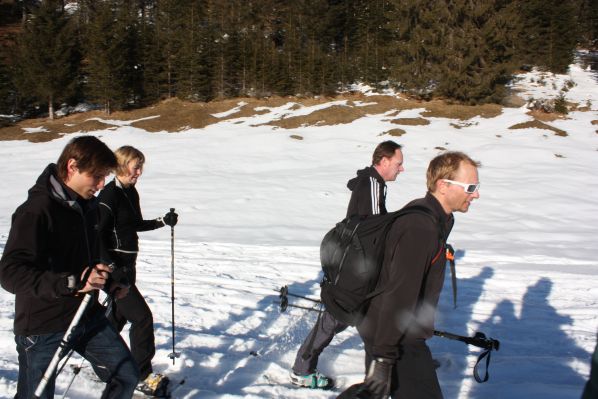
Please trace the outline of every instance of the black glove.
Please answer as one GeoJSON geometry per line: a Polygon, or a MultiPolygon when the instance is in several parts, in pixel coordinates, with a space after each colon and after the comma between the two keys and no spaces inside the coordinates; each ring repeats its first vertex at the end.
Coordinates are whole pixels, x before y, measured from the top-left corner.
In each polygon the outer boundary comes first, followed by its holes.
{"type": "Polygon", "coordinates": [[[177,224],[178,220],[178,214],[174,212],[174,209],[171,209],[162,219],[165,225],[167,225],[173,227],[177,224]]]}
{"type": "Polygon", "coordinates": [[[378,358],[371,362],[364,384],[364,386],[369,392],[370,396],[366,396],[358,393],[358,397],[368,397],[374,399],[386,399],[389,397],[391,384],[391,375],[394,364],[393,360],[382,358],[378,358]]]}

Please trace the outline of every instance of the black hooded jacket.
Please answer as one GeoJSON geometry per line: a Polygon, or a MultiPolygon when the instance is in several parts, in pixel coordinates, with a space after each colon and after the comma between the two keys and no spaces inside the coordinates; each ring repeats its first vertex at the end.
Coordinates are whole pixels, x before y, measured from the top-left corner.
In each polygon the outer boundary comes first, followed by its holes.
{"type": "MultiPolygon", "coordinates": [[[[50,164],[39,177],[35,185],[29,190],[27,200],[17,208],[12,217],[12,224],[0,263],[0,283],[4,289],[16,295],[14,329],[15,335],[33,335],[53,333],[66,331],[82,300],[83,296],[76,296],[67,288],[67,276],[73,275],[79,278],[87,266],[93,265],[96,251],[95,242],[98,217],[96,199],[84,200],[59,181],[54,164],[50,164]]],[[[95,300],[93,305],[97,311],[101,307],[95,300]]]]}
{"type": "Polygon", "coordinates": [[[348,181],[347,186],[352,192],[347,211],[346,217],[358,216],[367,216],[379,214],[387,214],[385,203],[386,191],[386,185],[384,180],[373,166],[370,166],[357,171],[357,176],[348,181]]]}
{"type": "Polygon", "coordinates": [[[372,299],[363,322],[358,326],[358,330],[365,344],[367,352],[374,357],[398,359],[400,351],[400,344],[429,338],[433,335],[434,325],[434,317],[440,294],[444,283],[446,256],[444,245],[453,226],[454,220],[452,214],[446,214],[439,201],[429,192],[425,197],[411,202],[407,205],[419,205],[429,208],[436,216],[442,228],[428,216],[417,213],[408,214],[398,219],[391,228],[386,238],[385,254],[377,288],[382,288],[383,292],[372,299]]]}

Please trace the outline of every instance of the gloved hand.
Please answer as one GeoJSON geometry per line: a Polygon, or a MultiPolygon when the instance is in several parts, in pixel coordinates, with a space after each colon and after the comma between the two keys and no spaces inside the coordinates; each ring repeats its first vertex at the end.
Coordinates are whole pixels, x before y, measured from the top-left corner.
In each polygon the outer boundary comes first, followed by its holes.
{"type": "MultiPolygon", "coordinates": [[[[382,358],[377,358],[371,362],[364,384],[369,392],[372,399],[386,399],[389,397],[391,384],[391,375],[394,364],[393,360],[382,358]]],[[[363,397],[362,395],[357,397],[363,397]]]]}
{"type": "Polygon", "coordinates": [[[174,212],[174,208],[171,208],[170,212],[167,213],[162,219],[165,225],[167,225],[173,227],[177,224],[178,220],[178,214],[174,212]]]}

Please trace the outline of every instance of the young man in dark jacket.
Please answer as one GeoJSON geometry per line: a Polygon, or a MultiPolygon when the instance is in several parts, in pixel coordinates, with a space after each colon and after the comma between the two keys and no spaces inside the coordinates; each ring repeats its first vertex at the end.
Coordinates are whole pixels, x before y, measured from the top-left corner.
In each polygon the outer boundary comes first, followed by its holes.
{"type": "MultiPolygon", "coordinates": [[[[385,202],[386,194],[386,182],[395,180],[398,174],[404,171],[402,150],[400,145],[392,141],[384,141],[377,146],[372,157],[372,165],[357,171],[357,176],[349,181],[347,186],[352,192],[347,211],[347,218],[355,216],[367,216],[387,213],[385,202]]],[[[291,374],[291,381],[294,385],[311,388],[328,389],[333,386],[333,380],[317,371],[317,365],[320,353],[330,344],[335,335],[345,330],[348,326],[335,318],[325,310],[318,321],[304,341],[297,354],[291,374]]]]}
{"type": "MultiPolygon", "coordinates": [[[[131,398],[138,379],[138,370],[125,343],[103,315],[103,308],[97,301],[97,289],[116,289],[115,285],[107,286],[112,268],[97,257],[96,232],[98,217],[94,194],[103,187],[105,178],[116,165],[114,154],[104,143],[92,136],[82,136],[71,140],[65,147],[56,164],[49,164],[29,191],[27,200],[15,210],[9,235],[0,262],[0,281],[3,288],[16,295],[14,328],[19,364],[17,394],[18,398],[31,398],[57,349],[85,294],[95,292],[94,297],[68,341],[68,346],[63,353],[72,348],[92,363],[95,373],[107,384],[101,398],[131,398]]],[[[54,398],[55,375],[51,377],[41,397],[54,398]]],[[[116,293],[125,296],[127,289],[123,288],[116,293]]]]}
{"type": "Polygon", "coordinates": [[[427,191],[426,197],[410,202],[430,209],[435,216],[436,221],[424,214],[412,213],[404,216],[391,227],[386,239],[385,254],[378,287],[383,289],[382,293],[373,298],[363,321],[357,328],[365,344],[367,374],[359,396],[376,399],[395,398],[420,398],[439,399],[442,395],[431,354],[425,340],[433,336],[435,312],[444,281],[446,257],[444,245],[453,225],[453,212],[467,212],[472,201],[479,198],[478,163],[461,152],[447,152],[436,157],[430,162],[427,172],[427,191]]]}

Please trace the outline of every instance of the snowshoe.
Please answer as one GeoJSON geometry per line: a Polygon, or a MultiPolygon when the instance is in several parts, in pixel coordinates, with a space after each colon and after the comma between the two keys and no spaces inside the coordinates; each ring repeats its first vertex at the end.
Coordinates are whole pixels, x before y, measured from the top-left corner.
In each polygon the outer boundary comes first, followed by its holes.
{"type": "Polygon", "coordinates": [[[292,385],[313,389],[321,389],[326,390],[331,389],[334,385],[334,380],[316,371],[314,373],[302,376],[291,372],[290,377],[292,385]]]}
{"type": "Polygon", "coordinates": [[[155,374],[151,373],[144,381],[142,381],[137,385],[136,390],[148,396],[160,398],[165,398],[169,397],[168,392],[169,378],[161,374],[155,374]]]}

